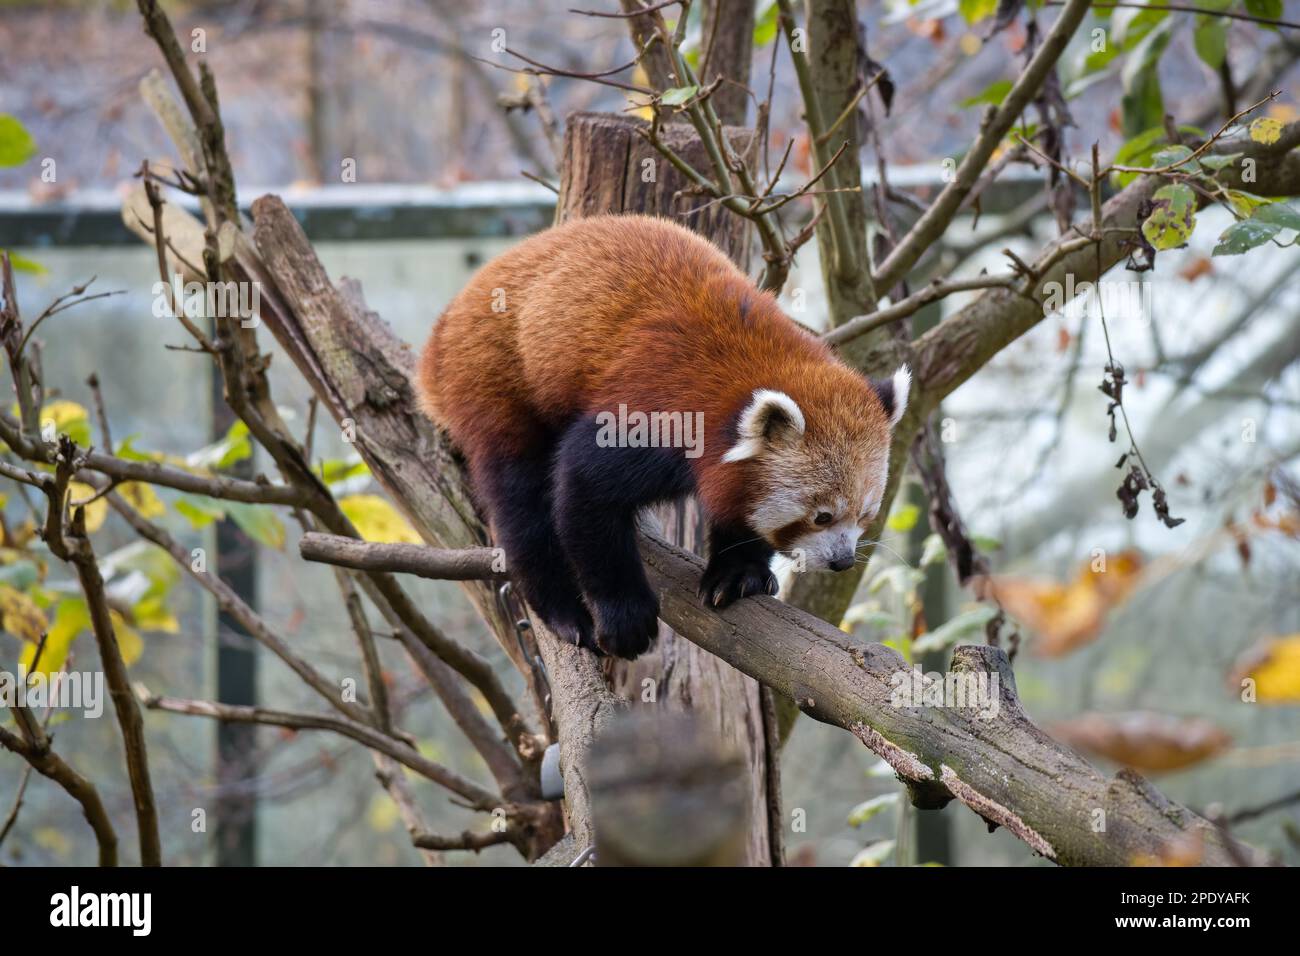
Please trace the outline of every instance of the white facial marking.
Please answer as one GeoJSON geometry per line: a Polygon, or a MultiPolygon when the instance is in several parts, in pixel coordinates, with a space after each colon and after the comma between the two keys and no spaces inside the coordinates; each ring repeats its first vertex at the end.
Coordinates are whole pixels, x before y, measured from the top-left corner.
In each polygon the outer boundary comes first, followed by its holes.
{"type": "Polygon", "coordinates": [[[795,489],[781,488],[769,494],[759,502],[749,517],[751,526],[759,534],[768,535],[802,518],[806,512],[806,506],[795,489]]]}
{"type": "Polygon", "coordinates": [[[822,570],[830,567],[832,562],[856,562],[856,548],[861,532],[856,516],[849,516],[830,526],[803,535],[790,545],[789,551],[797,555],[801,553],[807,570],[822,570]]]}

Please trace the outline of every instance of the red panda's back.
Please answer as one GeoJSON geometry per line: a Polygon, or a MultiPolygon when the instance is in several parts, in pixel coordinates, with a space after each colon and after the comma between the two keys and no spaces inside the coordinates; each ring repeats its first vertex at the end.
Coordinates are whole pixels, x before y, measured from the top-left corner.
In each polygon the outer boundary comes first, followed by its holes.
{"type": "Polygon", "coordinates": [[[665,220],[641,216],[610,216],[576,220],[535,235],[486,264],[448,306],[422,354],[419,381],[423,407],[464,447],[486,432],[516,448],[529,443],[529,432],[560,423],[579,410],[636,332],[665,314],[699,311],[701,293],[718,281],[748,281],[720,250],[689,230],[665,220]]]}

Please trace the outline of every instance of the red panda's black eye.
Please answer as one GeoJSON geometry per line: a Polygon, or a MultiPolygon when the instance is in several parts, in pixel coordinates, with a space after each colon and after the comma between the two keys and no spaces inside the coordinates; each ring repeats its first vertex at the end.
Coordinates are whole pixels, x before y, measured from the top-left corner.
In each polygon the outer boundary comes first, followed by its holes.
{"type": "Polygon", "coordinates": [[[814,519],[815,524],[821,526],[825,526],[830,524],[833,517],[831,513],[822,511],[817,514],[814,519]]]}

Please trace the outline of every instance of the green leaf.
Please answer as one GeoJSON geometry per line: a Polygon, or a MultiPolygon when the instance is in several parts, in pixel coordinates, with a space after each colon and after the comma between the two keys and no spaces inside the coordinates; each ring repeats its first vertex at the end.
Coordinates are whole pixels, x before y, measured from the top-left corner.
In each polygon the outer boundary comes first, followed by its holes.
{"type": "Polygon", "coordinates": [[[962,101],[958,104],[960,108],[964,109],[983,104],[1000,105],[1009,93],[1013,86],[1013,81],[1004,79],[995,81],[978,94],[962,101]]]}
{"type": "Polygon", "coordinates": [[[1152,197],[1153,210],[1142,226],[1143,235],[1157,250],[1168,250],[1186,245],[1195,227],[1196,198],[1191,188],[1181,182],[1161,187],[1152,197]]]}
{"type": "Polygon", "coordinates": [[[881,571],[873,578],[869,587],[869,593],[875,593],[887,586],[898,595],[906,595],[910,593],[923,582],[925,577],[924,573],[905,565],[900,564],[891,566],[881,571]]]}
{"type": "Polygon", "coordinates": [[[944,562],[947,558],[947,548],[941,537],[937,533],[932,533],[924,540],[921,557],[919,563],[920,567],[928,567],[934,564],[944,562]]]}
{"type": "Polygon", "coordinates": [[[1179,144],[1163,148],[1155,152],[1150,159],[1153,167],[1158,168],[1182,164],[1177,168],[1189,172],[1198,172],[1200,168],[1197,160],[1189,158],[1193,155],[1193,150],[1186,146],[1179,144]]]}
{"type": "Polygon", "coordinates": [[[1244,155],[1241,151],[1229,154],[1206,154],[1201,156],[1198,161],[1203,167],[1212,171],[1217,171],[1231,166],[1244,155]]]}
{"type": "Polygon", "coordinates": [[[10,114],[0,114],[0,167],[8,167],[21,165],[35,155],[37,148],[35,142],[23,125],[16,117],[10,114]]]}
{"type": "Polygon", "coordinates": [[[248,426],[241,420],[236,420],[221,439],[187,456],[186,463],[189,467],[196,468],[226,469],[241,461],[245,460],[252,455],[252,446],[249,436],[248,426]]]}
{"type": "Polygon", "coordinates": [[[1262,222],[1256,219],[1247,219],[1232,224],[1220,235],[1218,243],[1212,251],[1212,256],[1231,255],[1239,255],[1268,241],[1280,231],[1282,227],[1274,223],[1262,222]]]}
{"type": "Polygon", "coordinates": [[[939,627],[927,633],[913,643],[913,652],[918,655],[947,649],[969,634],[982,631],[987,624],[997,613],[997,609],[988,605],[981,605],[973,609],[954,616],[939,627]]]}
{"type": "Polygon", "coordinates": [[[1122,126],[1124,135],[1130,136],[1163,123],[1164,107],[1158,72],[1159,59],[1169,43],[1173,21],[1166,20],[1147,33],[1129,53],[1121,73],[1123,92],[1121,99],[1122,126]]]}
{"type": "Polygon", "coordinates": [[[670,106],[679,106],[685,103],[699,92],[699,87],[695,85],[679,87],[669,89],[663,92],[660,97],[660,101],[663,105],[670,106]]]}
{"type": "Polygon", "coordinates": [[[1123,52],[1135,49],[1159,25],[1168,17],[1168,10],[1129,7],[1117,9],[1112,19],[1111,32],[1115,43],[1123,52]]]}
{"type": "Polygon", "coordinates": [[[847,819],[848,824],[855,828],[866,822],[884,810],[897,805],[899,800],[899,792],[895,791],[871,798],[855,806],[850,812],[847,819]]]}
{"type": "Polygon", "coordinates": [[[347,494],[359,491],[367,485],[371,473],[364,460],[357,459],[334,459],[321,462],[318,471],[323,482],[336,494],[347,494]]]}
{"type": "Polygon", "coordinates": [[[196,530],[200,530],[225,517],[225,510],[215,500],[205,496],[187,495],[181,495],[175,500],[174,505],[175,510],[187,519],[191,526],[196,530]]]}
{"type": "Polygon", "coordinates": [[[915,526],[920,513],[919,505],[912,504],[906,504],[894,510],[887,520],[886,526],[889,530],[897,532],[908,532],[915,526]]]}
{"type": "Polygon", "coordinates": [[[1002,548],[1002,543],[997,539],[983,535],[971,535],[970,540],[976,550],[985,553],[989,553],[997,551],[1002,548]]]}
{"type": "Polygon", "coordinates": [[[1231,189],[1225,191],[1229,205],[1236,214],[1243,218],[1250,218],[1258,208],[1271,204],[1271,200],[1244,191],[1231,189]]]}
{"type": "Polygon", "coordinates": [[[958,10],[968,24],[974,24],[994,14],[997,10],[998,0],[958,0],[958,10]]]}
{"type": "Polygon", "coordinates": [[[755,49],[765,46],[773,41],[777,36],[779,25],[779,6],[777,0],[763,0],[755,13],[755,22],[752,35],[752,44],[755,49]]]}
{"type": "Polygon", "coordinates": [[[1194,47],[1202,61],[1213,70],[1218,71],[1226,58],[1227,22],[1219,17],[1198,17],[1194,35],[1194,47]]]}
{"type": "Polygon", "coordinates": [[[1300,231],[1300,213],[1296,209],[1284,202],[1273,202],[1261,206],[1254,210],[1252,218],[1257,221],[1278,225],[1283,228],[1300,231]]]}
{"type": "MultiPolygon", "coordinates": [[[[1255,16],[1273,20],[1281,19],[1283,12],[1283,0],[1245,0],[1245,5],[1248,12],[1255,16]]],[[[1264,25],[1268,29],[1276,29],[1274,26],[1264,25]]]]}
{"type": "Polygon", "coordinates": [[[277,514],[270,506],[249,504],[240,502],[226,502],[225,507],[228,515],[246,535],[265,546],[283,551],[286,535],[284,526],[277,514]]]}
{"type": "Polygon", "coordinates": [[[885,840],[869,845],[859,852],[850,862],[850,867],[877,867],[887,859],[894,850],[897,841],[891,840],[885,840]]]}
{"type": "Polygon", "coordinates": [[[44,275],[48,273],[48,269],[43,265],[36,261],[23,256],[11,250],[0,250],[0,252],[6,252],[9,256],[12,267],[17,271],[29,274],[38,275],[44,275]]]}

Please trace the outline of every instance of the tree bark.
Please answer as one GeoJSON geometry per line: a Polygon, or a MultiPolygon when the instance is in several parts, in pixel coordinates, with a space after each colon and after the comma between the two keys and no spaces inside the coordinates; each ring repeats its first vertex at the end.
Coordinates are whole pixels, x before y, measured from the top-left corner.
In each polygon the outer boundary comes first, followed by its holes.
{"type": "MultiPolygon", "coordinates": [[[[743,269],[749,260],[749,223],[715,203],[704,206],[701,197],[684,194],[690,183],[636,132],[648,124],[616,115],[581,113],[569,117],[556,222],[593,215],[644,213],[672,218],[715,242],[743,269]]],[[[615,694],[636,706],[690,707],[701,724],[717,732],[725,746],[735,751],[749,769],[750,793],[749,831],[740,862],[745,865],[766,865],[773,860],[770,820],[779,810],[769,798],[769,765],[776,755],[770,754],[759,683],[664,626],[650,652],[633,662],[610,661],[604,673],[615,694]]],[[[703,523],[694,500],[660,508],[657,517],[667,539],[699,555],[703,550],[703,523]]],[[[664,128],[662,135],[667,144],[694,166],[708,163],[695,131],[683,124],[664,128]]],[[[742,156],[751,144],[752,130],[730,130],[731,143],[742,156]]]]}
{"type": "Polygon", "coordinates": [[[707,85],[719,76],[727,78],[711,97],[711,103],[722,122],[727,125],[744,126],[748,116],[749,95],[746,89],[750,77],[752,58],[755,4],[752,0],[708,0],[704,8],[701,37],[701,81],[707,85]]]}

